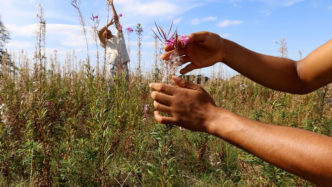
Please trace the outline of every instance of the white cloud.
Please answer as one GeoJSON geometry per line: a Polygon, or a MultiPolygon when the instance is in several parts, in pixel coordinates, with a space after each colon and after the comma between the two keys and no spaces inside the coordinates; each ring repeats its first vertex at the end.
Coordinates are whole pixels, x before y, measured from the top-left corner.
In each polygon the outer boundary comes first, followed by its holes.
{"type": "MultiPolygon", "coordinates": [[[[51,41],[56,44],[65,47],[74,47],[85,46],[85,44],[84,37],[82,33],[82,29],[80,25],[58,24],[47,24],[46,27],[46,42],[51,41]]],[[[20,41],[15,37],[25,37],[30,38],[30,41],[34,41],[37,32],[38,26],[38,24],[32,24],[24,26],[20,26],[9,24],[8,23],[7,27],[12,36],[14,36],[14,37],[9,46],[13,47],[26,46],[28,45],[24,44],[26,45],[17,45],[15,44],[20,44],[20,41]]],[[[91,31],[88,29],[87,33],[89,42],[89,44],[92,40],[91,35],[91,31]]]]}
{"type": "Polygon", "coordinates": [[[207,17],[201,18],[196,18],[191,21],[192,25],[198,25],[205,22],[214,21],[218,18],[216,17],[211,16],[207,17]]]}
{"type": "Polygon", "coordinates": [[[238,25],[242,23],[242,21],[238,20],[223,20],[225,21],[221,21],[218,25],[218,27],[222,27],[220,28],[225,27],[232,25],[238,25]]]}
{"type": "Polygon", "coordinates": [[[11,34],[11,35],[18,36],[28,37],[32,37],[36,35],[37,28],[37,24],[33,24],[22,26],[20,26],[12,24],[7,24],[6,26],[8,30],[11,34]]]}
{"type": "Polygon", "coordinates": [[[32,45],[34,44],[30,42],[18,41],[12,41],[10,40],[8,44],[6,46],[11,48],[22,49],[30,48],[35,47],[32,45]]]}

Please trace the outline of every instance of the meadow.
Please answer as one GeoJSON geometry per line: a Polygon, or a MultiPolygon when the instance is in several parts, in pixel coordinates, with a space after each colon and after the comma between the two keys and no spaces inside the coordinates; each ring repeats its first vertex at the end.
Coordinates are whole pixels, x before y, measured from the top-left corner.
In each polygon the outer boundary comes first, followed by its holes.
{"type": "MultiPolygon", "coordinates": [[[[63,62],[59,61],[56,53],[45,57],[45,21],[40,13],[39,29],[36,45],[35,57],[31,59],[22,52],[13,63],[18,68],[13,68],[5,57],[1,66],[0,93],[0,186],[313,186],[310,183],[269,164],[250,154],[220,139],[208,134],[193,132],[173,126],[158,124],[153,117],[153,105],[148,84],[152,82],[160,82],[168,68],[159,60],[151,72],[143,74],[140,68],[131,72],[129,82],[120,74],[114,78],[110,78],[105,59],[100,58],[102,63],[96,67],[90,66],[90,57],[78,62],[74,57],[68,58],[63,62]]],[[[202,81],[201,85],[211,94],[218,106],[252,119],[272,124],[300,128],[332,136],[332,109],[327,100],[332,97],[331,84],[307,95],[293,95],[271,90],[255,83],[240,75],[227,79],[223,79],[221,70],[216,76],[213,72],[209,81],[202,81]]],[[[197,82],[197,76],[191,76],[191,81],[197,82]]],[[[98,55],[102,56],[103,50],[98,55]]]]}

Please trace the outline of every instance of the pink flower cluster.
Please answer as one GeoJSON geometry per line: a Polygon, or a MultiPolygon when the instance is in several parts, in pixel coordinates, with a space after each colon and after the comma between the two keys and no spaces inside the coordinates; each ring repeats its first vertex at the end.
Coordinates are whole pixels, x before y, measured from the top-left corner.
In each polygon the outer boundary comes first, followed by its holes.
{"type": "Polygon", "coordinates": [[[134,29],[132,27],[128,27],[126,30],[129,32],[134,32],[134,29]]]}
{"type": "MultiPolygon", "coordinates": [[[[177,40],[181,43],[183,47],[187,45],[188,43],[189,38],[188,36],[184,34],[185,35],[180,36],[182,35],[179,35],[177,40]]],[[[173,37],[168,40],[166,42],[167,45],[174,46],[175,48],[176,43],[176,39],[173,37]]]]}
{"type": "Polygon", "coordinates": [[[92,13],[92,20],[94,21],[98,20],[99,16],[98,18],[98,15],[93,15],[92,13]]]}

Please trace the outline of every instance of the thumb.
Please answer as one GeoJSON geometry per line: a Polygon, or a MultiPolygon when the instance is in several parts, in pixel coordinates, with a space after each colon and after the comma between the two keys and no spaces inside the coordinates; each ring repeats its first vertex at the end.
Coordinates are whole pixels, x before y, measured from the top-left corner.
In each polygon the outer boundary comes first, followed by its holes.
{"type": "Polygon", "coordinates": [[[182,79],[176,76],[173,76],[172,78],[175,84],[180,87],[182,88],[186,88],[196,90],[200,90],[200,86],[197,85],[191,82],[184,79],[182,79]]]}
{"type": "Polygon", "coordinates": [[[197,69],[197,67],[192,63],[191,63],[188,65],[180,71],[181,74],[185,74],[195,69],[197,69]]]}

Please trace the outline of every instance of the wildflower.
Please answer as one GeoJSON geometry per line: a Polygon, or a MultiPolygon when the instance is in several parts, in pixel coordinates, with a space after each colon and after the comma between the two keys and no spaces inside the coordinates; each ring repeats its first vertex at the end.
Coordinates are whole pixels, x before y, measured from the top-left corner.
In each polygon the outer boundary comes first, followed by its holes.
{"type": "Polygon", "coordinates": [[[183,46],[186,46],[188,43],[189,37],[188,36],[184,34],[184,35],[179,37],[181,42],[182,42],[183,46]]]}
{"type": "Polygon", "coordinates": [[[135,30],[133,28],[129,27],[126,29],[128,32],[133,32],[135,30]]]}
{"type": "Polygon", "coordinates": [[[119,15],[119,17],[122,17],[123,16],[121,12],[119,15]]]}
{"type": "Polygon", "coordinates": [[[94,21],[98,20],[99,16],[97,15],[93,15],[92,13],[92,20],[94,21]]]}
{"type": "Polygon", "coordinates": [[[170,38],[166,43],[167,45],[174,46],[175,44],[175,39],[174,38],[170,38]]]}
{"type": "Polygon", "coordinates": [[[45,106],[49,106],[53,103],[50,102],[47,102],[46,101],[45,106]]]}

